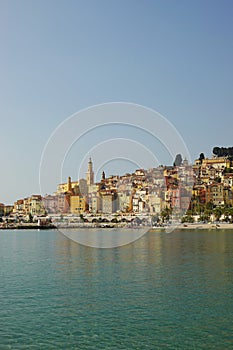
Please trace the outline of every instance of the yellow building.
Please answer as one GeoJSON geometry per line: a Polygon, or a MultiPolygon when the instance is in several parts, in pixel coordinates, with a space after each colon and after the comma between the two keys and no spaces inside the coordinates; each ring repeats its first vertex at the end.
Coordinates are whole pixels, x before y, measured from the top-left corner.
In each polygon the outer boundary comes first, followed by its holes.
{"type": "Polygon", "coordinates": [[[28,215],[30,212],[30,198],[24,198],[23,203],[23,209],[24,215],[28,215]]]}
{"type": "Polygon", "coordinates": [[[68,176],[67,182],[63,183],[57,185],[57,190],[55,194],[59,195],[62,194],[67,193],[73,195],[78,195],[77,191],[79,191],[84,196],[88,194],[88,192],[92,192],[92,186],[94,186],[94,179],[93,164],[91,158],[90,158],[88,163],[88,167],[86,175],[86,179],[81,179],[78,181],[72,181],[70,176],[69,178],[68,176]]]}
{"type": "Polygon", "coordinates": [[[4,215],[4,207],[5,207],[3,203],[0,203],[0,217],[4,215]]]}
{"type": "Polygon", "coordinates": [[[14,202],[14,207],[13,212],[19,214],[24,214],[24,199],[19,199],[21,200],[16,200],[18,201],[14,202]]]}
{"type": "Polygon", "coordinates": [[[13,212],[14,206],[12,205],[5,205],[4,208],[4,215],[7,216],[13,212]]]}
{"type": "Polygon", "coordinates": [[[60,194],[67,193],[71,192],[74,188],[79,186],[79,181],[75,181],[73,182],[71,181],[71,177],[69,177],[67,182],[65,183],[59,184],[57,187],[57,189],[56,194],[60,194]]]}
{"type": "Polygon", "coordinates": [[[198,158],[195,162],[195,165],[198,166],[202,165],[202,167],[210,167],[210,166],[216,169],[219,169],[230,168],[231,164],[231,161],[226,157],[215,157],[217,158],[212,158],[210,159],[206,158],[202,160],[202,163],[198,158]]]}
{"type": "Polygon", "coordinates": [[[86,202],[86,198],[84,196],[78,195],[74,195],[70,197],[70,212],[73,214],[84,214],[86,210],[87,206],[86,202]]]}
{"type": "Polygon", "coordinates": [[[45,210],[41,195],[32,195],[30,198],[30,214],[33,215],[43,215],[45,214],[45,210]]]}

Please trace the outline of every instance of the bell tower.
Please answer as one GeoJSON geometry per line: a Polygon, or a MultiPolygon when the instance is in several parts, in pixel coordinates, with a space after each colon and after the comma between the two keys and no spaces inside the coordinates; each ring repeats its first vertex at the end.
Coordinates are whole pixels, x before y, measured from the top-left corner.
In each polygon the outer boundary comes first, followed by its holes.
{"type": "Polygon", "coordinates": [[[71,177],[68,177],[67,186],[67,192],[71,192],[72,190],[71,177]]]}
{"type": "Polygon", "coordinates": [[[91,158],[89,158],[88,167],[87,174],[86,172],[86,177],[87,185],[89,186],[94,184],[94,179],[93,164],[91,158]]]}

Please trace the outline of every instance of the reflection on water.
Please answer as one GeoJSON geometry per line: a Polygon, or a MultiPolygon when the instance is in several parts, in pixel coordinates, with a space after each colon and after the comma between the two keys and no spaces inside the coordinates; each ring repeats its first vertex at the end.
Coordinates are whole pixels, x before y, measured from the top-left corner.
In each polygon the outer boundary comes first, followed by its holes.
{"type": "Polygon", "coordinates": [[[45,232],[34,231],[30,232],[6,232],[0,234],[1,284],[0,295],[1,299],[0,322],[2,348],[25,349],[136,349],[158,349],[162,348],[177,349],[232,349],[232,292],[233,288],[232,269],[233,234],[229,231],[178,231],[168,234],[161,232],[149,232],[133,243],[121,247],[109,249],[97,249],[81,245],[72,241],[55,231],[45,232]]]}
{"type": "Polygon", "coordinates": [[[154,233],[148,238],[149,233],[147,233],[144,238],[142,238],[133,243],[123,246],[115,248],[105,249],[100,249],[81,245],[73,241],[66,237],[62,240],[58,240],[56,246],[57,250],[57,254],[65,258],[60,260],[62,264],[67,264],[67,256],[70,256],[69,263],[78,263],[77,256],[85,263],[85,268],[98,268],[99,264],[101,267],[104,260],[105,261],[112,266],[119,263],[125,264],[132,263],[144,263],[147,267],[150,262],[159,265],[161,257],[161,246],[162,238],[161,234],[154,233]]]}
{"type": "Polygon", "coordinates": [[[109,229],[97,228],[82,229],[74,228],[63,228],[58,230],[71,240],[75,242],[89,247],[100,248],[111,248],[120,247],[128,244],[133,242],[137,240],[145,234],[148,230],[148,228],[145,227],[141,228],[113,228],[109,229]]]}

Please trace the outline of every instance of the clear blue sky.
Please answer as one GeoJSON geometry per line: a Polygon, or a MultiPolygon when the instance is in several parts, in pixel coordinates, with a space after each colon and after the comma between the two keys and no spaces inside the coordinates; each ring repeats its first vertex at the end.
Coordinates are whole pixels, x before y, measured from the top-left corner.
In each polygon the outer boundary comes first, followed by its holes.
{"type": "Polygon", "coordinates": [[[147,106],[158,111],[173,123],[184,139],[194,160],[201,151],[210,156],[213,146],[233,146],[233,2],[229,0],[153,0],[149,1],[125,0],[74,1],[56,0],[37,1],[25,0],[0,0],[0,91],[1,145],[0,202],[10,203],[19,198],[39,192],[38,169],[43,148],[52,131],[67,117],[81,109],[99,103],[113,101],[128,101],[147,106]]]}

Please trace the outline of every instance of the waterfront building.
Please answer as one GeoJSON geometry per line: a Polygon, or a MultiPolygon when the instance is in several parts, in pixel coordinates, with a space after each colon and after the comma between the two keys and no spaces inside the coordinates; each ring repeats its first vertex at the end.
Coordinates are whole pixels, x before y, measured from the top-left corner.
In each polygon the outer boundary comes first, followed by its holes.
{"type": "Polygon", "coordinates": [[[141,213],[145,212],[146,205],[145,201],[140,198],[139,197],[138,206],[138,212],[141,213]]]}
{"type": "Polygon", "coordinates": [[[30,198],[24,198],[23,202],[24,200],[23,205],[24,215],[28,215],[30,212],[30,198]]]}
{"type": "Polygon", "coordinates": [[[207,202],[212,202],[214,206],[223,206],[224,204],[224,185],[221,183],[215,183],[208,185],[206,188],[206,198],[207,202]]]}
{"type": "Polygon", "coordinates": [[[232,190],[230,186],[224,186],[223,188],[224,204],[228,206],[233,206],[233,195],[232,190]]]}
{"type": "Polygon", "coordinates": [[[13,213],[16,213],[20,215],[24,215],[25,214],[24,211],[24,199],[21,199],[17,200],[15,203],[14,201],[14,206],[13,213]]]}
{"type": "Polygon", "coordinates": [[[4,214],[4,207],[5,207],[3,203],[0,203],[0,216],[1,218],[4,214]]]}
{"type": "Polygon", "coordinates": [[[68,214],[70,211],[70,195],[66,193],[62,193],[58,195],[57,196],[57,203],[58,213],[63,214],[68,214]]]}
{"type": "Polygon", "coordinates": [[[192,192],[191,190],[189,191],[186,189],[182,187],[178,187],[180,188],[175,188],[170,191],[172,191],[171,202],[171,208],[176,211],[183,212],[187,211],[188,208],[190,203],[192,192]]]}
{"type": "MultiPolygon", "coordinates": [[[[211,159],[198,160],[193,167],[184,163],[180,166],[159,166],[158,168],[144,169],[137,169],[134,173],[121,176],[117,175],[113,175],[106,177],[103,171],[100,183],[94,183],[94,177],[93,164],[91,158],[89,159],[86,176],[86,179],[81,179],[73,182],[69,176],[67,182],[58,185],[57,190],[54,195],[47,195],[43,198],[39,195],[34,195],[30,197],[18,200],[14,203],[13,212],[17,215],[44,215],[45,213],[52,214],[83,214],[88,211],[94,214],[101,213],[109,215],[118,211],[122,213],[148,213],[152,215],[161,213],[164,208],[172,209],[174,213],[177,212],[183,212],[190,208],[194,211],[204,210],[205,205],[210,201],[215,207],[224,205],[233,206],[233,170],[229,167],[231,164],[229,158],[219,157],[211,159]]],[[[10,213],[13,206],[9,206],[4,212],[10,213]]],[[[0,205],[0,217],[3,212],[3,205],[0,205]]]]}
{"type": "Polygon", "coordinates": [[[54,214],[58,213],[58,196],[54,195],[45,195],[47,196],[43,197],[43,204],[45,209],[48,214],[54,214]]]}
{"type": "Polygon", "coordinates": [[[138,194],[134,194],[136,195],[133,195],[132,202],[132,209],[134,213],[139,213],[140,209],[142,209],[143,205],[142,202],[143,202],[141,198],[138,194]]]}
{"type": "Polygon", "coordinates": [[[94,214],[99,213],[101,210],[101,199],[99,194],[97,193],[92,193],[91,197],[90,195],[89,206],[89,211],[93,213],[94,214]]]}
{"type": "Polygon", "coordinates": [[[129,212],[131,206],[132,196],[131,191],[125,190],[127,191],[119,191],[117,192],[118,196],[118,205],[119,211],[124,212],[129,212]]]}
{"type": "Polygon", "coordinates": [[[155,194],[151,193],[153,194],[148,194],[147,199],[147,204],[149,209],[149,213],[153,215],[154,214],[159,214],[161,211],[162,203],[162,199],[157,195],[159,194],[155,194]]]}
{"type": "Polygon", "coordinates": [[[233,197],[232,188],[229,186],[224,186],[224,184],[222,183],[213,183],[206,187],[206,201],[208,202],[212,202],[214,206],[221,206],[225,205],[232,206],[233,204],[233,197]]]}
{"type": "Polygon", "coordinates": [[[73,195],[71,196],[70,197],[70,212],[77,215],[84,214],[87,208],[86,198],[84,196],[80,195],[73,195]]]}
{"type": "Polygon", "coordinates": [[[37,215],[37,216],[44,215],[45,215],[45,208],[42,200],[42,196],[40,195],[32,195],[30,198],[30,213],[32,216],[37,215]]]}
{"type": "Polygon", "coordinates": [[[13,212],[14,206],[12,205],[5,205],[4,208],[4,216],[8,216],[9,215],[13,212]]]}
{"type": "Polygon", "coordinates": [[[195,184],[192,191],[192,199],[198,204],[205,205],[207,201],[206,198],[206,186],[203,184],[197,185],[199,184],[195,184]]]}
{"type": "Polygon", "coordinates": [[[100,192],[101,200],[101,209],[102,213],[107,214],[111,214],[117,211],[118,210],[117,195],[116,191],[114,190],[104,190],[100,192]]]}

